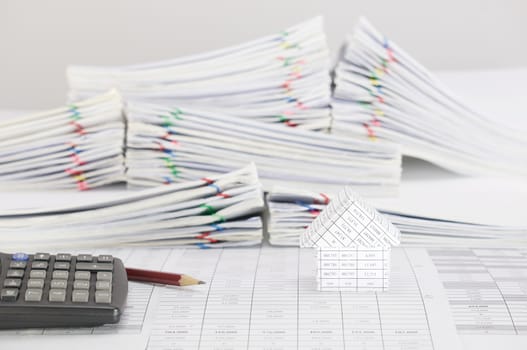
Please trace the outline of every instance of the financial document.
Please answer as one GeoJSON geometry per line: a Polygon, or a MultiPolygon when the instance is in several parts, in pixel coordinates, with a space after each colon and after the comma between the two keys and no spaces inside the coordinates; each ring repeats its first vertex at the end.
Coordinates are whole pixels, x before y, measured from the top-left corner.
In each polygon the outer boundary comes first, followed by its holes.
{"type": "Polygon", "coordinates": [[[527,348],[527,248],[488,248],[482,249],[458,248],[428,249],[428,253],[435,265],[447,295],[458,333],[462,336],[463,343],[472,348],[492,348],[523,349],[527,348]]]}
{"type": "Polygon", "coordinates": [[[127,266],[186,273],[206,281],[205,285],[181,288],[132,283],[126,308],[120,324],[95,328],[12,331],[0,332],[0,344],[22,346],[38,345],[39,349],[53,349],[70,348],[74,342],[78,349],[91,348],[105,349],[119,346],[134,349],[340,349],[461,349],[448,306],[448,301],[434,267],[425,249],[394,249],[390,291],[373,293],[322,292],[316,291],[315,264],[315,252],[309,249],[263,247],[257,248],[200,250],[196,249],[128,249],[98,250],[95,254],[110,253],[123,259],[127,266]]]}

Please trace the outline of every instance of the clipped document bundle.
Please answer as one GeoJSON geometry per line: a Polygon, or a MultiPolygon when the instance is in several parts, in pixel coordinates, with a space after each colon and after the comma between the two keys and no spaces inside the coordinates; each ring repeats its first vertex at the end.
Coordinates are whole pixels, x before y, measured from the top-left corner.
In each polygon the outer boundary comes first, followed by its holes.
{"type": "Polygon", "coordinates": [[[205,177],[201,179],[129,193],[123,193],[111,198],[78,205],[41,209],[7,210],[0,213],[0,235],[2,239],[2,248],[10,251],[25,250],[53,250],[65,248],[78,248],[140,245],[145,246],[161,246],[194,245],[202,248],[247,245],[260,243],[262,239],[262,223],[260,217],[264,205],[262,192],[255,167],[251,165],[227,174],[205,177]]]}
{"type": "Polygon", "coordinates": [[[135,187],[146,187],[198,178],[211,173],[220,174],[240,167],[249,162],[255,162],[265,190],[274,185],[300,186],[309,189],[321,188],[330,191],[335,190],[346,184],[351,184],[364,195],[381,195],[394,194],[400,181],[401,161],[398,149],[394,145],[372,143],[368,140],[356,140],[294,128],[285,128],[280,125],[262,123],[253,120],[188,108],[173,109],[158,105],[135,102],[128,102],[126,110],[128,125],[126,160],[128,185],[135,187]]]}
{"type": "Polygon", "coordinates": [[[115,90],[101,95],[51,110],[13,118],[0,122],[0,189],[29,189],[63,189],[74,188],[84,190],[124,180],[124,160],[123,153],[125,130],[121,98],[115,90]]]}
{"type": "MultiPolygon", "coordinates": [[[[413,215],[402,210],[398,211],[379,209],[380,212],[401,231],[401,243],[405,245],[426,246],[459,246],[474,247],[513,246],[526,243],[527,226],[509,226],[493,224],[481,224],[454,219],[429,217],[420,215],[413,215]]],[[[268,212],[267,219],[267,227],[270,243],[274,245],[298,246],[300,237],[315,218],[321,214],[330,202],[333,195],[296,188],[278,186],[271,189],[267,195],[268,212]]],[[[377,199],[370,199],[375,205],[377,199]]]]}
{"type": "Polygon", "coordinates": [[[269,241],[272,245],[299,246],[299,238],[311,223],[326,207],[330,201],[330,196],[325,193],[319,193],[298,188],[275,186],[266,194],[267,210],[267,230],[269,237],[269,241]]]}
{"type": "Polygon", "coordinates": [[[126,100],[144,100],[169,106],[186,106],[218,113],[225,113],[270,123],[282,123],[289,126],[315,130],[328,129],[331,121],[329,108],[331,79],[329,73],[329,54],[321,16],[274,34],[239,45],[171,60],[136,65],[111,67],[81,66],[69,66],[67,73],[70,89],[70,99],[77,100],[117,86],[126,100]]]}
{"type": "Polygon", "coordinates": [[[476,112],[455,96],[425,68],[394,43],[377,31],[366,19],[362,18],[347,42],[343,55],[336,69],[334,98],[332,102],[333,118],[332,132],[354,138],[360,136],[381,142],[387,140],[400,144],[403,154],[423,159],[455,172],[470,175],[511,175],[525,178],[527,174],[527,149],[526,130],[519,130],[476,112]]]}

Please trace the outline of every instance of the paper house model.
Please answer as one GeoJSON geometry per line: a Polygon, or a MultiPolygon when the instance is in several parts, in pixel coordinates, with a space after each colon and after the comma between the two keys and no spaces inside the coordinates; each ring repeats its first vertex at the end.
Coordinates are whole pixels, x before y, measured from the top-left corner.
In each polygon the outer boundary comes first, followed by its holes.
{"type": "Polygon", "coordinates": [[[316,248],[316,264],[318,290],[325,291],[386,291],[389,286],[391,247],[400,244],[400,231],[381,214],[358,197],[349,187],[345,187],[338,195],[311,224],[300,238],[301,247],[316,248]]]}

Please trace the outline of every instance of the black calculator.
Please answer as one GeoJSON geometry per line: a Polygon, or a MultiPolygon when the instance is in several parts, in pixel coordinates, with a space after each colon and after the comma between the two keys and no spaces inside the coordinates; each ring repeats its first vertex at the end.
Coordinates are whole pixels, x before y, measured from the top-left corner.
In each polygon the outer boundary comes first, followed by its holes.
{"type": "Polygon", "coordinates": [[[93,256],[88,254],[77,255],[40,253],[32,254],[19,253],[11,254],[0,253],[0,329],[42,328],[59,327],[90,327],[119,322],[128,292],[128,281],[125,268],[121,260],[110,255],[93,256]]]}

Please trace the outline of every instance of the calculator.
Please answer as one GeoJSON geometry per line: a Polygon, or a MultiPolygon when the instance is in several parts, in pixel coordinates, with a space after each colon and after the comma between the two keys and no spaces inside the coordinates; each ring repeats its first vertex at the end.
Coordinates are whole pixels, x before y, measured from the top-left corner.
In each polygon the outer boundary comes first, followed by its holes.
{"type": "Polygon", "coordinates": [[[125,268],[121,260],[110,255],[93,256],[88,254],[73,255],[64,253],[54,255],[47,253],[26,254],[22,253],[10,254],[0,253],[0,329],[42,328],[59,327],[90,327],[119,322],[128,292],[128,281],[125,268]]]}

